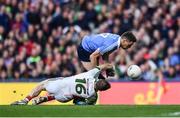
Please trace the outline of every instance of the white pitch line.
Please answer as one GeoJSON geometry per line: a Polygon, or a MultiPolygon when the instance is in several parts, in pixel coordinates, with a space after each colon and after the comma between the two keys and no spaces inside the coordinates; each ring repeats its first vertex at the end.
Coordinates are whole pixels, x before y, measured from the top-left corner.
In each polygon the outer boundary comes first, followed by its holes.
{"type": "Polygon", "coordinates": [[[180,116],[180,112],[174,112],[170,113],[162,114],[162,116],[180,116]]]}

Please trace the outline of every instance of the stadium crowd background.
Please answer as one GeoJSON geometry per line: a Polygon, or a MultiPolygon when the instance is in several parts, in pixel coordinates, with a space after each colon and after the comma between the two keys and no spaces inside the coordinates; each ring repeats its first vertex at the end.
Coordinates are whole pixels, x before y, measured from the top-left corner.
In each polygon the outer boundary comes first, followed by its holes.
{"type": "Polygon", "coordinates": [[[88,34],[108,32],[121,35],[124,32],[129,30],[133,31],[138,40],[135,46],[126,51],[123,50],[117,51],[110,56],[111,62],[115,64],[116,72],[116,76],[110,79],[121,80],[126,80],[126,69],[131,64],[137,64],[142,68],[143,72],[142,79],[146,81],[153,81],[157,79],[159,73],[164,76],[167,80],[180,80],[180,4],[180,0],[1,0],[0,3],[0,80],[3,81],[9,80],[18,81],[23,78],[28,81],[28,77],[33,79],[54,77],[61,76],[68,76],[80,73],[84,70],[78,59],[76,51],[77,47],[84,35],[88,34]]]}

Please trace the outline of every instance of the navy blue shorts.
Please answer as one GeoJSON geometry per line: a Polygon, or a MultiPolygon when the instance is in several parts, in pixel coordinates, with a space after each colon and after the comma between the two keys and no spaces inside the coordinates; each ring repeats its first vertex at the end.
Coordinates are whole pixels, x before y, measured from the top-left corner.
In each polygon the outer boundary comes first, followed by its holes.
{"type": "Polygon", "coordinates": [[[90,55],[93,54],[85,50],[82,46],[82,45],[81,43],[78,47],[77,51],[79,59],[81,60],[79,61],[90,62],[90,55]]]}

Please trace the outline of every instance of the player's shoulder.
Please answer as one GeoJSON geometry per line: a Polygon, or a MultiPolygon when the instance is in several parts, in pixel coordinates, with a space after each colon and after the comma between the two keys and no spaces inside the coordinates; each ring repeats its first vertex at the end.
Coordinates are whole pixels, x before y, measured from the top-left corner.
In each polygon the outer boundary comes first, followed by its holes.
{"type": "Polygon", "coordinates": [[[85,76],[87,72],[82,72],[84,73],[79,73],[79,74],[72,76],[75,78],[80,78],[80,79],[85,77],[85,76]]]}
{"type": "Polygon", "coordinates": [[[111,38],[120,37],[120,35],[112,33],[99,33],[101,34],[97,34],[97,35],[102,37],[105,38],[111,38]]]}

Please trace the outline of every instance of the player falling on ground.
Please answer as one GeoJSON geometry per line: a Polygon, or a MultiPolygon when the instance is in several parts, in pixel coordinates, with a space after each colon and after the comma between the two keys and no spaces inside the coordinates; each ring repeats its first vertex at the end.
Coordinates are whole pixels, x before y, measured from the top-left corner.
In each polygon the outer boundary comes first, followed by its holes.
{"type": "MultiPolygon", "coordinates": [[[[120,36],[116,34],[107,33],[103,33],[94,35],[90,35],[84,36],[81,43],[78,48],[77,53],[78,51],[78,56],[81,62],[86,70],[89,70],[93,68],[98,65],[98,59],[101,55],[102,56],[105,63],[109,63],[109,54],[116,50],[119,50],[120,48],[127,49],[131,47],[136,41],[136,37],[134,36],[132,32],[129,31],[124,33],[120,36]]],[[[113,74],[111,70],[106,72],[107,76],[113,76],[110,74],[113,74]]],[[[105,79],[100,73],[99,79],[105,79]]]]}
{"type": "Polygon", "coordinates": [[[98,77],[101,71],[112,68],[112,65],[107,63],[96,67],[95,68],[83,73],[73,76],[69,77],[65,77],[50,79],[43,81],[33,89],[27,97],[22,100],[13,102],[11,105],[26,105],[32,99],[36,97],[43,91],[47,91],[49,94],[48,96],[42,97],[39,98],[34,100],[34,104],[41,104],[39,103],[50,101],[55,99],[59,101],[60,102],[67,102],[74,99],[75,98],[83,98],[87,99],[95,95],[97,91],[102,91],[106,90],[110,88],[110,85],[106,80],[98,79],[98,77]]]}

